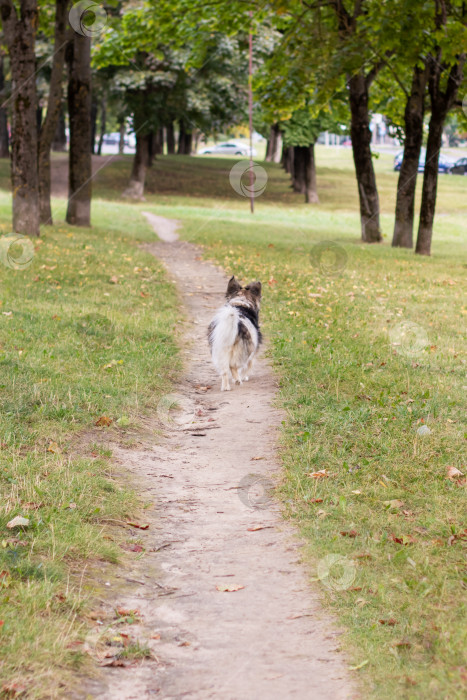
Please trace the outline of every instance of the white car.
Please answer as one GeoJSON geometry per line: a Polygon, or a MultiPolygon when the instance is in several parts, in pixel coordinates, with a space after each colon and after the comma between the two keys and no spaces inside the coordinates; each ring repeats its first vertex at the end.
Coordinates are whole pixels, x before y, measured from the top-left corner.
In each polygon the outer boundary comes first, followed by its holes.
{"type": "MultiPolygon", "coordinates": [[[[250,148],[247,144],[242,144],[231,141],[204,148],[198,151],[198,155],[214,154],[225,155],[246,156],[250,155],[250,148]]],[[[254,148],[251,151],[251,156],[255,156],[258,154],[254,148]]]]}

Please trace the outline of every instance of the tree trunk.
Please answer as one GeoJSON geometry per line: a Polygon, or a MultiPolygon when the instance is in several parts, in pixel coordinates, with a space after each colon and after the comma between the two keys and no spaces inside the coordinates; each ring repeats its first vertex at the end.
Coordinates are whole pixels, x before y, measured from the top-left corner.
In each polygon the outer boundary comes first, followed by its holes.
{"type": "Polygon", "coordinates": [[[67,48],[67,59],[69,67],[68,98],[68,109],[70,121],[69,187],[69,195],[66,221],[72,225],[83,226],[90,226],[90,217],[92,186],[91,134],[91,76],[90,57],[91,41],[89,37],[81,35],[75,32],[72,39],[67,48]]]}
{"type": "Polygon", "coordinates": [[[91,122],[91,138],[90,143],[91,153],[93,156],[96,152],[96,146],[97,128],[98,106],[98,101],[91,96],[91,114],[90,118],[91,122]]]}
{"type": "MultiPolygon", "coordinates": [[[[7,109],[4,107],[0,107],[0,158],[9,158],[9,135],[8,130],[7,109]]],[[[6,101],[5,90],[4,70],[3,65],[3,55],[0,51],[0,103],[2,104],[6,101]]]]}
{"type": "Polygon", "coordinates": [[[46,116],[39,134],[38,157],[39,190],[40,206],[40,222],[44,224],[52,224],[51,197],[51,146],[57,127],[61,110],[62,88],[63,71],[65,55],[65,45],[66,25],[68,0],[56,0],[54,56],[50,81],[46,116]]]}
{"type": "Polygon", "coordinates": [[[126,122],[122,121],[119,126],[119,147],[118,151],[120,155],[124,154],[125,138],[125,134],[126,130],[125,127],[125,123],[126,122]]]}
{"type": "Polygon", "coordinates": [[[317,190],[316,171],[316,166],[314,148],[314,143],[306,147],[305,158],[305,199],[306,203],[319,203],[319,199],[317,190]]]}
{"type": "Polygon", "coordinates": [[[272,143],[271,150],[271,155],[270,160],[275,163],[279,163],[281,159],[282,135],[280,129],[279,124],[277,123],[272,126],[271,131],[271,138],[274,133],[274,137],[270,139],[272,143]]]}
{"type": "Polygon", "coordinates": [[[292,186],[294,191],[300,193],[305,194],[306,190],[306,171],[307,147],[299,146],[293,146],[293,161],[292,186]]]}
{"type": "Polygon", "coordinates": [[[418,234],[415,253],[430,256],[437,191],[439,155],[442,143],[443,127],[448,113],[454,104],[460,87],[463,81],[463,70],[466,58],[465,52],[459,56],[458,63],[451,67],[444,93],[441,89],[441,82],[443,69],[441,49],[436,57],[429,56],[429,85],[431,112],[424,173],[418,234]]]}
{"type": "Polygon", "coordinates": [[[175,143],[174,126],[172,121],[166,127],[166,131],[167,153],[170,154],[175,154],[175,143]]]}
{"type": "Polygon", "coordinates": [[[429,128],[423,183],[419,225],[416,248],[415,252],[423,255],[430,255],[434,215],[436,202],[438,177],[439,153],[442,143],[442,139],[443,127],[445,116],[441,113],[432,112],[429,128]]]}
{"type": "Polygon", "coordinates": [[[30,80],[35,74],[35,35],[38,21],[37,0],[20,0],[20,19],[11,0],[0,0],[0,11],[6,43],[9,51],[12,80],[12,117],[11,170],[13,201],[13,230],[18,233],[39,236],[39,198],[37,156],[37,132],[36,111],[37,101],[35,80],[30,80]]]}
{"type": "Polygon", "coordinates": [[[179,121],[179,125],[178,144],[177,155],[182,155],[184,154],[185,142],[185,125],[182,119],[179,121]]]}
{"type": "Polygon", "coordinates": [[[106,131],[106,99],[107,98],[103,97],[101,103],[101,113],[100,132],[97,153],[100,156],[102,152],[103,143],[106,131]]]}
{"type": "Polygon", "coordinates": [[[368,94],[368,83],[363,73],[359,72],[350,78],[349,85],[351,116],[351,133],[352,147],[359,193],[362,241],[370,243],[380,242],[382,238],[379,217],[379,200],[370,146],[371,142],[371,132],[369,127],[368,94]]]}
{"type": "Polygon", "coordinates": [[[192,132],[187,130],[185,122],[182,120],[180,120],[179,125],[178,153],[178,155],[191,155],[192,147],[192,140],[193,136],[192,132]]]}
{"type": "MultiPolygon", "coordinates": [[[[271,156],[272,142],[271,135],[267,142],[266,146],[265,159],[263,159],[267,162],[271,162],[271,156]]],[[[272,131],[272,126],[271,129],[272,131]]]]}
{"type": "Polygon", "coordinates": [[[57,124],[52,144],[52,150],[59,152],[65,152],[67,145],[66,129],[65,116],[65,106],[62,100],[57,123],[57,124]]]}
{"type": "Polygon", "coordinates": [[[129,184],[125,191],[122,196],[137,200],[144,199],[144,193],[145,181],[147,170],[150,166],[151,162],[151,135],[136,132],[136,152],[133,161],[132,171],[129,184]]]}
{"type": "Polygon", "coordinates": [[[423,138],[423,127],[427,70],[414,67],[411,89],[406,105],[404,118],[405,124],[405,136],[404,151],[398,183],[395,217],[395,222],[392,246],[409,248],[413,248],[413,236],[414,214],[416,183],[421,149],[423,138]]]}
{"type": "Polygon", "coordinates": [[[293,169],[294,165],[293,160],[294,151],[293,147],[287,146],[283,146],[282,159],[282,165],[285,171],[289,174],[293,175],[293,169]]]}

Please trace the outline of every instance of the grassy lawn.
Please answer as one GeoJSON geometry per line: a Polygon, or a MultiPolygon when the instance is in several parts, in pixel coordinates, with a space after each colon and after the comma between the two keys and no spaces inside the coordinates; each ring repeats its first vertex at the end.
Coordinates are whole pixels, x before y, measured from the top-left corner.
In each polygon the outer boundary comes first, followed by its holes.
{"type": "MultiPolygon", "coordinates": [[[[135,220],[132,208],[102,201],[93,204],[93,230],[73,228],[62,223],[46,228],[37,242],[31,265],[19,271],[0,264],[0,387],[3,401],[0,416],[0,697],[18,697],[24,689],[28,697],[66,697],[71,670],[84,661],[80,641],[84,636],[90,574],[105,563],[119,561],[126,534],[123,528],[110,529],[111,520],[125,521],[140,506],[131,488],[115,479],[110,450],[102,448],[100,433],[105,432],[105,441],[124,440],[126,432],[138,427],[142,413],[155,411],[159,395],[168,391],[179,367],[173,331],[177,313],[177,298],[156,259],[138,248],[137,243],[155,237],[141,216],[135,220]],[[29,520],[27,527],[8,529],[6,524],[18,515],[29,520]]],[[[0,194],[0,225],[4,234],[10,230],[10,197],[4,190],[0,194]]],[[[63,218],[63,202],[57,204],[58,219],[63,218]]]]}
{"type": "MultiPolygon", "coordinates": [[[[383,155],[376,161],[385,244],[371,247],[360,245],[356,189],[350,153],[318,149],[320,206],[304,206],[301,196],[290,193],[287,177],[277,166],[268,166],[269,180],[266,192],[256,200],[256,216],[249,215],[247,200],[233,193],[227,178],[233,161],[211,158],[161,158],[150,175],[146,209],[183,220],[182,236],[205,246],[205,256],[245,279],[260,278],[264,285],[263,321],[270,355],[281,382],[279,404],[286,412],[281,439],[285,474],[279,489],[286,514],[296,522],[307,542],[306,552],[326,600],[347,629],[344,643],[365,690],[364,698],[465,698],[467,680],[466,593],[466,479],[447,471],[452,466],[466,473],[465,445],[466,345],[465,341],[467,246],[465,227],[467,211],[467,177],[441,176],[432,258],[420,258],[411,252],[391,249],[392,216],[398,175],[392,172],[392,157],[383,155]],[[338,247],[337,258],[316,244],[332,240],[338,247]]],[[[123,185],[128,168],[122,161],[103,175],[102,189],[123,185]]]]}
{"type": "MultiPolygon", "coordinates": [[[[245,279],[260,278],[264,285],[263,321],[270,356],[282,384],[277,402],[286,410],[281,439],[285,472],[279,491],[286,514],[296,522],[307,542],[305,552],[325,599],[347,629],[343,642],[368,698],[464,698],[467,679],[466,639],[465,478],[447,478],[449,466],[466,472],[465,447],[465,313],[467,177],[441,176],[432,259],[389,248],[397,175],[392,172],[392,156],[382,155],[376,161],[385,244],[371,247],[360,245],[355,180],[349,150],[318,148],[320,206],[307,206],[288,188],[288,178],[278,166],[267,166],[269,180],[265,193],[256,200],[256,216],[249,215],[247,200],[235,194],[228,181],[233,160],[216,158],[162,157],[148,175],[147,201],[141,205],[118,202],[128,178],[130,157],[117,161],[96,176],[92,230],[82,230],[59,223],[45,230],[27,270],[12,270],[0,264],[0,382],[2,393],[0,482],[2,486],[0,592],[1,683],[26,682],[30,698],[60,694],[58,681],[67,682],[67,670],[82,661],[77,641],[87,605],[81,584],[84,565],[118,559],[120,537],[104,524],[110,519],[124,519],[137,505],[137,498],[113,477],[111,454],[99,447],[100,430],[124,441],[127,428],[138,429],[141,413],[153,410],[180,368],[174,340],[177,300],[157,261],[136,246],[154,237],[140,211],[147,210],[183,221],[182,236],[205,246],[205,256],[245,279]],[[5,528],[17,514],[30,520],[23,532],[5,528]],[[337,243],[337,259],[320,247],[322,241],[337,243]],[[109,428],[94,426],[102,415],[113,419],[109,428]]],[[[0,227],[9,232],[10,212],[6,164],[0,164],[0,227]]],[[[56,201],[56,220],[64,220],[64,203],[56,201]]]]}

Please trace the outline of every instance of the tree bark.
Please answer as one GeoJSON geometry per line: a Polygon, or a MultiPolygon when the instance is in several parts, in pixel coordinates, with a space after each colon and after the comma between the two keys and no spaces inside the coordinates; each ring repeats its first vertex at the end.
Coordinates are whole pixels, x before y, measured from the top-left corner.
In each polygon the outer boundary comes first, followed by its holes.
{"type": "Polygon", "coordinates": [[[66,221],[71,224],[79,226],[90,226],[90,218],[92,187],[91,132],[91,76],[90,55],[91,41],[89,37],[81,35],[75,32],[67,48],[67,60],[69,68],[68,97],[68,109],[70,121],[69,187],[69,195],[66,221]]]}
{"type": "Polygon", "coordinates": [[[293,160],[292,183],[293,191],[300,193],[305,194],[306,190],[306,169],[307,147],[299,146],[293,146],[293,160]]]}
{"type": "Polygon", "coordinates": [[[106,131],[106,99],[107,98],[103,97],[101,103],[101,113],[100,132],[97,153],[97,155],[101,156],[102,152],[103,143],[106,131]]]}
{"type": "Polygon", "coordinates": [[[37,129],[36,114],[37,100],[35,80],[30,79],[35,73],[35,37],[38,21],[37,0],[21,0],[19,19],[12,0],[0,0],[0,11],[6,43],[9,51],[12,79],[12,118],[11,169],[13,200],[13,230],[18,233],[39,236],[39,198],[37,156],[37,129]]]}
{"type": "Polygon", "coordinates": [[[460,55],[457,63],[451,67],[444,93],[441,89],[441,82],[443,69],[441,49],[436,57],[429,57],[429,75],[428,80],[431,108],[431,112],[424,173],[418,234],[415,253],[425,255],[430,255],[437,193],[439,155],[442,143],[443,128],[448,113],[454,104],[460,87],[463,81],[466,53],[460,55]]]}
{"type": "Polygon", "coordinates": [[[271,140],[272,144],[271,149],[271,154],[270,161],[276,163],[280,163],[281,157],[282,140],[282,136],[279,124],[277,123],[272,126],[271,131],[271,140]],[[272,139],[273,133],[274,135],[272,139]]]}
{"type": "Polygon", "coordinates": [[[170,154],[175,154],[175,142],[174,127],[173,122],[169,122],[166,127],[166,131],[167,153],[170,154]]]}
{"type": "Polygon", "coordinates": [[[314,149],[314,143],[306,147],[305,160],[305,199],[306,203],[319,203],[319,198],[317,190],[316,169],[316,165],[314,149]]]}
{"type": "Polygon", "coordinates": [[[271,156],[272,142],[271,135],[267,140],[265,156],[265,159],[263,159],[267,162],[270,162],[271,160],[271,156]]]}
{"type": "Polygon", "coordinates": [[[193,136],[192,132],[187,130],[185,122],[182,120],[180,120],[179,125],[178,155],[191,155],[192,149],[192,140],[193,136]]]}
{"type": "Polygon", "coordinates": [[[39,191],[40,205],[40,223],[52,224],[51,197],[51,147],[59,120],[61,109],[63,72],[65,56],[65,45],[67,12],[68,0],[56,0],[55,23],[54,56],[50,81],[46,116],[39,133],[38,158],[39,191]]]}
{"type": "Polygon", "coordinates": [[[91,114],[90,118],[91,122],[91,136],[90,145],[91,153],[93,156],[96,152],[97,123],[98,113],[98,104],[97,100],[91,94],[91,114]]]}
{"type": "Polygon", "coordinates": [[[373,243],[382,241],[379,217],[379,200],[371,152],[371,132],[369,127],[370,123],[368,105],[368,79],[360,72],[350,78],[349,85],[351,116],[351,140],[359,194],[361,225],[361,237],[364,242],[373,243]]]}
{"type": "MultiPolygon", "coordinates": [[[[9,139],[8,126],[7,109],[4,107],[0,107],[0,158],[9,158],[9,139]]],[[[2,104],[6,101],[5,90],[4,70],[3,65],[3,55],[0,51],[0,101],[2,104]]]]}
{"type": "Polygon", "coordinates": [[[125,123],[123,120],[119,125],[119,147],[118,151],[120,155],[124,154],[125,138],[125,134],[126,130],[125,127],[125,123]]]}
{"type": "Polygon", "coordinates": [[[52,144],[52,151],[62,152],[66,152],[67,142],[66,132],[65,113],[65,106],[63,100],[60,107],[55,133],[52,144]]]}
{"type": "Polygon", "coordinates": [[[145,182],[147,170],[150,166],[151,162],[151,134],[144,134],[136,132],[136,152],[133,161],[132,170],[128,187],[124,192],[122,196],[137,200],[144,199],[144,194],[145,182]]]}
{"type": "Polygon", "coordinates": [[[283,146],[282,159],[282,165],[285,171],[289,174],[293,175],[293,155],[294,151],[293,147],[289,146],[283,146]]]}
{"type": "Polygon", "coordinates": [[[416,183],[421,149],[423,138],[423,125],[425,106],[425,94],[427,78],[427,71],[416,66],[413,72],[411,90],[406,103],[404,119],[405,125],[405,137],[403,158],[398,181],[394,231],[393,236],[392,247],[413,248],[413,231],[416,183]]]}

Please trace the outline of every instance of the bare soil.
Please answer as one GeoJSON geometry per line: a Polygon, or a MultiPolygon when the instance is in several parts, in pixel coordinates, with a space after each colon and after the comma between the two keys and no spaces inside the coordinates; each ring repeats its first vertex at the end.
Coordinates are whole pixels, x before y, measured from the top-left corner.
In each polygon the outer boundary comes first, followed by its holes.
{"type": "MultiPolygon", "coordinates": [[[[317,700],[341,700],[358,697],[339,646],[340,631],[319,603],[319,590],[309,583],[310,573],[300,561],[301,544],[292,527],[282,519],[280,509],[270,490],[281,474],[275,439],[282,415],[274,406],[277,385],[266,359],[258,360],[249,382],[223,393],[208,353],[206,329],[213,312],[222,303],[227,279],[222,271],[202,259],[196,246],[176,240],[176,222],[146,214],[161,239],[146,248],[164,262],[172,279],[177,283],[186,315],[186,372],[174,395],[161,401],[151,443],[135,448],[113,450],[122,472],[130,470],[133,483],[150,505],[144,512],[150,529],[133,531],[145,546],[145,554],[114,579],[104,572],[102,582],[108,581],[103,610],[117,606],[140,611],[141,623],[118,627],[150,648],[154,658],[124,667],[102,667],[97,680],[81,684],[74,697],[122,700],[149,698],[247,700],[302,698],[317,700]]],[[[89,641],[95,644],[103,627],[96,624],[89,641]]]]}

